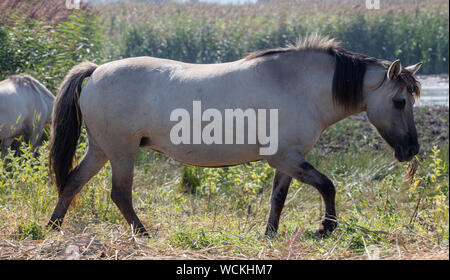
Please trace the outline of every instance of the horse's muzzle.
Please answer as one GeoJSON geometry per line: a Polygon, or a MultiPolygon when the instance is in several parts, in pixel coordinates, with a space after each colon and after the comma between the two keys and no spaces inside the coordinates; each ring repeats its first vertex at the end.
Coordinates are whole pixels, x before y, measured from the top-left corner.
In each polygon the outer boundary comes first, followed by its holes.
{"type": "Polygon", "coordinates": [[[395,148],[395,157],[401,162],[409,161],[414,158],[414,156],[418,153],[420,149],[420,145],[417,143],[417,139],[416,141],[411,141],[410,139],[409,143],[407,143],[403,145],[397,145],[395,148]]]}

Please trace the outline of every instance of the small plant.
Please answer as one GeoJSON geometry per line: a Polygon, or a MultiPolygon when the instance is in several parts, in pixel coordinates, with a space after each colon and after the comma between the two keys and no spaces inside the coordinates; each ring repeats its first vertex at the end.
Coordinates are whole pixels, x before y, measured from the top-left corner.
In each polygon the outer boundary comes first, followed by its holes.
{"type": "Polygon", "coordinates": [[[188,227],[184,226],[179,228],[176,233],[172,238],[172,242],[176,245],[180,246],[183,248],[197,249],[201,249],[210,246],[213,242],[210,235],[205,231],[203,227],[195,228],[188,227]]]}
{"type": "Polygon", "coordinates": [[[21,241],[25,239],[38,240],[40,240],[44,238],[44,232],[42,226],[37,223],[33,221],[28,223],[23,224],[18,227],[18,232],[16,238],[16,240],[21,241]]]}
{"type": "Polygon", "coordinates": [[[183,168],[181,180],[179,184],[178,185],[178,189],[182,192],[184,192],[194,194],[197,192],[197,188],[201,186],[202,179],[202,175],[201,168],[193,166],[185,165],[184,164],[183,168]]]}

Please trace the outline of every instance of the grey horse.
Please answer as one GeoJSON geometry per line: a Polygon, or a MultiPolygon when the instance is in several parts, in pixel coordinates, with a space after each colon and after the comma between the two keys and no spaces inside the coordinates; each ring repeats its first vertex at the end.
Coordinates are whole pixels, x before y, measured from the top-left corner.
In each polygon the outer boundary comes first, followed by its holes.
{"type": "MultiPolygon", "coordinates": [[[[418,153],[419,147],[413,115],[413,104],[420,94],[421,86],[413,76],[422,63],[403,68],[399,60],[391,62],[344,50],[335,40],[311,35],[292,46],[255,52],[240,60],[221,64],[191,64],[149,57],[130,58],[111,62],[100,66],[87,62],[74,67],[68,74],[62,84],[54,107],[51,140],[50,167],[60,195],[48,226],[59,228],[73,198],[81,189],[109,160],[112,168],[112,188],[111,197],[129,224],[140,234],[148,234],[132,207],[132,189],[134,162],[139,147],[151,148],[184,163],[200,166],[217,167],[241,164],[252,161],[266,160],[270,166],[276,168],[266,235],[276,234],[281,213],[292,178],[313,186],[320,192],[325,204],[325,217],[317,233],[323,236],[333,231],[337,224],[335,206],[335,187],[329,179],[307,162],[306,157],[324,129],[348,116],[365,111],[370,121],[395,151],[395,157],[400,161],[410,160],[418,153]],[[174,124],[170,114],[181,107],[190,113],[194,101],[201,101],[202,106],[222,112],[231,108],[278,109],[278,147],[276,152],[264,155],[259,152],[264,143],[218,144],[189,144],[171,141],[171,131],[174,124]],[[83,119],[86,125],[89,148],[80,164],[73,168],[73,159],[83,119]],[[89,77],[83,88],[82,82],[89,77]]],[[[202,128],[209,124],[202,118],[202,128]]]]}
{"type": "Polygon", "coordinates": [[[35,152],[40,143],[41,137],[46,123],[51,123],[51,114],[53,107],[54,97],[49,90],[35,79],[27,75],[16,75],[8,77],[6,80],[0,82],[0,128],[1,154],[1,158],[4,158],[10,145],[15,137],[21,135],[25,135],[32,144],[32,151],[35,152]]]}

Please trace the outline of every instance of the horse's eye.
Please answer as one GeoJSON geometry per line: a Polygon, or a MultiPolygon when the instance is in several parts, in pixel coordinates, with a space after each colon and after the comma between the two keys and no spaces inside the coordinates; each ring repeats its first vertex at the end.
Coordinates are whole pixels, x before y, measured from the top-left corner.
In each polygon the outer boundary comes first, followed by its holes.
{"type": "Polygon", "coordinates": [[[405,99],[395,99],[393,100],[394,106],[397,109],[404,109],[406,103],[405,99]]]}

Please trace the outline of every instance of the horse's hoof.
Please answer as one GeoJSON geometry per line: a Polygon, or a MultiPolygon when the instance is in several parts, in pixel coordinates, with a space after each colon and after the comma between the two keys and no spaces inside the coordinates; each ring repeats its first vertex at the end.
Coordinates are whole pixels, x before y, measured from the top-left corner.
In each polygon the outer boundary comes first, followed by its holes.
{"type": "Polygon", "coordinates": [[[314,233],[314,236],[318,238],[328,238],[332,233],[337,226],[337,224],[335,221],[325,220],[322,223],[322,224],[318,230],[314,233]]]}
{"type": "Polygon", "coordinates": [[[264,235],[264,238],[267,239],[272,239],[276,237],[277,233],[276,231],[268,230],[267,229],[264,235]]]}
{"type": "Polygon", "coordinates": [[[320,229],[318,230],[314,233],[314,237],[318,239],[324,239],[330,237],[332,232],[327,230],[320,229]]]}
{"type": "Polygon", "coordinates": [[[133,231],[134,235],[138,237],[145,237],[149,238],[151,236],[145,228],[146,227],[140,226],[142,227],[139,227],[134,230],[133,231]]]}
{"type": "Polygon", "coordinates": [[[50,220],[47,224],[47,228],[57,231],[61,231],[61,224],[58,220],[54,221],[50,220]]]}
{"type": "Polygon", "coordinates": [[[263,239],[265,241],[274,241],[272,240],[276,239],[277,235],[276,233],[272,233],[270,234],[264,234],[263,239]]]}

